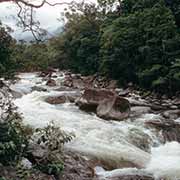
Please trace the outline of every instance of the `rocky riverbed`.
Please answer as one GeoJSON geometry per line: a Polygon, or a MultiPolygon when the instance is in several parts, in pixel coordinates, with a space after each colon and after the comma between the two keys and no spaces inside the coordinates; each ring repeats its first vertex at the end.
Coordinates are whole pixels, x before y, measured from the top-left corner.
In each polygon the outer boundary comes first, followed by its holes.
{"type": "Polygon", "coordinates": [[[66,168],[61,179],[69,179],[80,180],[93,179],[104,180],[102,179],[113,180],[120,179],[125,180],[136,179],[140,180],[163,179],[174,180],[180,178],[180,153],[180,100],[178,96],[170,98],[149,94],[145,94],[133,89],[131,85],[125,89],[118,88],[116,81],[110,80],[103,77],[93,76],[85,77],[67,72],[61,72],[53,70],[49,72],[37,73],[24,73],[18,75],[19,80],[9,86],[11,93],[14,97],[14,104],[18,107],[18,111],[23,114],[24,123],[36,127],[43,127],[52,121],[58,126],[62,127],[67,132],[74,133],[75,137],[72,142],[66,144],[65,148],[67,152],[73,152],[74,155],[68,153],[66,160],[66,168]]]}

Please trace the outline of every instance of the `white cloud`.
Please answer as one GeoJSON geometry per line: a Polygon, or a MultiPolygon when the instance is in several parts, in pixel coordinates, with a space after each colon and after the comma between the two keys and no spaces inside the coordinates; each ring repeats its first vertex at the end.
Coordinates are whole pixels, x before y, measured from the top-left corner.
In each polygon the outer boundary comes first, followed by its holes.
{"type": "MultiPolygon", "coordinates": [[[[62,26],[62,22],[58,21],[58,17],[59,19],[61,16],[61,11],[62,13],[65,7],[64,5],[60,6],[50,6],[46,5],[36,10],[36,12],[35,17],[40,21],[42,29],[43,28],[49,30],[52,32],[56,30],[58,27],[62,26]]],[[[15,31],[13,35],[17,37],[21,36],[23,37],[24,35],[22,36],[22,29],[21,29],[16,26],[17,20],[16,21],[18,10],[19,10],[17,6],[13,3],[0,3],[0,20],[5,24],[9,26],[15,30],[15,31]]],[[[87,0],[87,2],[93,2],[96,0],[87,0]]],[[[50,2],[57,2],[57,0],[50,0],[50,2]]],[[[73,0],[63,0],[66,2],[70,2],[73,0]]],[[[78,2],[82,0],[76,0],[78,2]]]]}

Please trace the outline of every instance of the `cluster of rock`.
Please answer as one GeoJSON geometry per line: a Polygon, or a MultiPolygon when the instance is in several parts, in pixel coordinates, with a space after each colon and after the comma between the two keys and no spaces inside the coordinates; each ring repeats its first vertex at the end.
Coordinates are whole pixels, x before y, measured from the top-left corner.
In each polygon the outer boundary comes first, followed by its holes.
{"type": "MultiPolygon", "coordinates": [[[[70,93],[66,94],[56,97],[49,97],[46,101],[51,104],[59,104],[67,102],[76,102],[80,109],[90,112],[94,112],[100,117],[104,119],[108,119],[121,120],[125,119],[130,116],[134,118],[146,113],[160,113],[163,119],[176,119],[180,117],[180,100],[176,97],[173,99],[168,99],[167,97],[163,97],[159,98],[154,95],[143,96],[137,91],[135,91],[131,85],[125,90],[117,88],[117,81],[108,79],[107,78],[95,75],[91,76],[82,76],[79,74],[72,74],[69,72],[64,72],[65,78],[61,86],[62,87],[57,88],[58,91],[69,91],[74,90],[79,92],[77,93],[70,93]],[[83,90],[84,91],[82,95],[80,95],[79,90],[83,90]]],[[[51,78],[48,79],[46,84],[50,86],[56,86],[55,80],[51,78]]],[[[52,73],[51,72],[45,76],[51,77],[52,73]]]]}
{"type": "Polygon", "coordinates": [[[108,78],[96,75],[86,76],[82,76],[79,74],[72,74],[68,72],[64,74],[66,75],[63,85],[66,86],[73,88],[83,89],[88,88],[98,88],[115,89],[117,86],[117,81],[108,79],[108,78]]]}

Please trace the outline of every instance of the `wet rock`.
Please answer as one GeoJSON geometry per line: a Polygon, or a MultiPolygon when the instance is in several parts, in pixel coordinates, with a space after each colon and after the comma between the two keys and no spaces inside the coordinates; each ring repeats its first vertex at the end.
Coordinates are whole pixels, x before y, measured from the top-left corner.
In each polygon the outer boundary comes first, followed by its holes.
{"type": "Polygon", "coordinates": [[[28,159],[32,162],[36,162],[38,158],[39,159],[43,159],[43,157],[45,157],[47,153],[48,150],[39,144],[37,143],[31,142],[30,144],[29,142],[28,151],[28,159]]]}
{"type": "Polygon", "coordinates": [[[86,86],[86,84],[81,76],[82,75],[70,75],[72,76],[67,76],[63,84],[65,86],[74,88],[79,89],[84,89],[86,86]]]}
{"type": "Polygon", "coordinates": [[[117,82],[116,80],[110,80],[108,83],[107,87],[105,88],[110,89],[116,89],[118,87],[117,82]]]}
{"type": "Polygon", "coordinates": [[[162,116],[169,119],[176,119],[180,117],[180,110],[178,109],[176,110],[169,110],[162,113],[162,116]]]}
{"type": "Polygon", "coordinates": [[[83,77],[83,80],[85,84],[85,88],[93,88],[94,86],[94,84],[93,83],[96,77],[97,76],[85,76],[87,77],[83,77]]]}
{"type": "Polygon", "coordinates": [[[40,91],[46,92],[48,90],[46,88],[39,86],[34,86],[33,88],[32,86],[32,91],[37,91],[42,92],[40,91]]]}
{"type": "Polygon", "coordinates": [[[133,128],[129,130],[128,137],[128,141],[132,144],[146,152],[149,152],[151,147],[151,138],[145,133],[136,128],[133,128]]]}
{"type": "Polygon", "coordinates": [[[39,74],[39,77],[45,77],[49,74],[43,71],[39,74]]]}
{"type": "Polygon", "coordinates": [[[60,86],[62,87],[59,87],[53,90],[58,91],[74,91],[74,89],[69,87],[64,86],[60,86]]]}
{"type": "Polygon", "coordinates": [[[76,92],[71,92],[67,93],[65,92],[62,94],[58,96],[55,96],[47,97],[45,100],[47,103],[56,105],[57,104],[62,104],[68,102],[74,103],[76,100],[77,99],[81,96],[81,92],[79,91],[74,91],[76,92]]]}
{"type": "Polygon", "coordinates": [[[75,93],[72,93],[67,96],[66,96],[69,102],[73,103],[77,101],[76,100],[81,96],[81,93],[77,93],[79,92],[75,93]]]}
{"type": "Polygon", "coordinates": [[[65,156],[64,169],[63,173],[59,176],[59,179],[70,180],[92,180],[94,175],[94,172],[90,165],[90,163],[84,158],[80,155],[76,153],[69,152],[65,152],[65,156]]]}
{"type": "Polygon", "coordinates": [[[165,142],[170,141],[176,141],[180,142],[180,123],[172,120],[151,120],[153,121],[148,121],[145,123],[149,126],[151,126],[155,128],[160,131],[163,137],[163,141],[165,142]]]}
{"type": "Polygon", "coordinates": [[[150,106],[150,105],[147,101],[143,100],[138,97],[137,98],[137,99],[130,97],[131,98],[127,98],[130,103],[131,106],[150,106]]]}
{"type": "Polygon", "coordinates": [[[108,120],[122,120],[129,117],[130,111],[130,106],[129,101],[124,98],[118,96],[114,96],[107,99],[105,99],[98,105],[97,110],[97,115],[101,118],[108,120]]]}
{"type": "Polygon", "coordinates": [[[51,76],[51,78],[58,78],[58,76],[56,72],[53,72],[51,76]]]}
{"type": "Polygon", "coordinates": [[[53,73],[56,73],[56,70],[52,68],[48,68],[47,70],[43,71],[39,74],[39,77],[51,77],[53,73]]]}
{"type": "Polygon", "coordinates": [[[24,95],[23,94],[17,91],[11,89],[10,91],[13,97],[13,98],[18,99],[16,98],[20,98],[24,95]]]}
{"type": "Polygon", "coordinates": [[[65,103],[67,99],[66,96],[62,95],[63,96],[50,97],[46,98],[45,101],[50,104],[56,105],[57,104],[61,104],[65,103]]]}
{"type": "Polygon", "coordinates": [[[174,105],[170,106],[170,109],[178,109],[178,106],[174,105]]]}
{"type": "Polygon", "coordinates": [[[119,89],[118,91],[118,95],[123,97],[129,95],[130,92],[129,89],[123,90],[124,89],[119,89]]]}
{"type": "Polygon", "coordinates": [[[65,86],[81,89],[90,88],[100,88],[113,89],[117,88],[117,81],[115,80],[110,80],[105,77],[97,76],[98,75],[85,76],[87,77],[81,76],[79,73],[78,75],[68,74],[65,79],[64,83],[62,84],[65,86]]]}
{"type": "MultiPolygon", "coordinates": [[[[3,179],[11,180],[10,179],[16,180],[20,180],[19,173],[18,174],[18,169],[14,168],[16,167],[5,166],[7,167],[3,166],[0,166],[0,177],[4,177],[3,179]]],[[[52,176],[50,176],[39,171],[35,169],[32,169],[31,172],[29,172],[25,179],[28,180],[54,180],[54,177],[52,176]]]]}
{"type": "Polygon", "coordinates": [[[76,105],[78,105],[80,109],[87,111],[92,111],[96,112],[97,107],[100,103],[102,101],[109,98],[113,97],[115,94],[115,93],[109,90],[103,89],[85,89],[85,90],[82,96],[76,101],[76,105]]]}
{"type": "Polygon", "coordinates": [[[85,85],[82,79],[73,79],[72,84],[73,88],[82,89],[86,88],[85,87],[85,85]]]}
{"type": "Polygon", "coordinates": [[[20,161],[21,166],[25,169],[31,169],[32,167],[32,163],[27,159],[26,158],[22,158],[21,163],[20,161]]]}
{"type": "Polygon", "coordinates": [[[69,76],[67,77],[66,77],[63,83],[63,86],[72,87],[73,87],[73,83],[72,78],[73,77],[69,76]]]}
{"type": "Polygon", "coordinates": [[[52,79],[49,79],[46,83],[47,86],[52,86],[50,87],[56,86],[56,81],[52,79]]]}
{"type": "Polygon", "coordinates": [[[180,99],[176,98],[173,102],[174,105],[180,106],[180,99]]]}
{"type": "MultiPolygon", "coordinates": [[[[152,176],[148,175],[150,176],[146,175],[142,175],[144,176],[138,175],[122,175],[118,177],[107,178],[109,179],[107,180],[155,180],[152,176]]],[[[100,179],[98,180],[102,180],[104,179],[100,179]]]]}
{"type": "Polygon", "coordinates": [[[134,117],[139,116],[144,114],[149,113],[151,112],[151,108],[146,106],[135,106],[131,107],[131,117],[134,117]]]}
{"type": "Polygon", "coordinates": [[[156,103],[150,105],[150,106],[152,110],[157,111],[166,110],[167,108],[160,105],[158,104],[160,103],[154,104],[156,103]]]}

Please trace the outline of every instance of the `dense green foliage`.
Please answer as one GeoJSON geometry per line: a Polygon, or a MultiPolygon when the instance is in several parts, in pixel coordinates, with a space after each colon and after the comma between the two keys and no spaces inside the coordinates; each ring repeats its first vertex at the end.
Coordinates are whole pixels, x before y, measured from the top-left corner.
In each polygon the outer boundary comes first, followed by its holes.
{"type": "Polygon", "coordinates": [[[101,41],[102,45],[102,58],[101,58],[103,70],[107,72],[112,77],[126,83],[131,81],[137,83],[143,87],[152,89],[156,88],[160,90],[162,87],[166,87],[167,92],[171,88],[178,90],[178,86],[170,84],[170,81],[176,79],[173,79],[175,74],[171,74],[172,70],[171,66],[175,63],[180,54],[179,48],[179,44],[180,40],[176,25],[175,26],[174,18],[170,10],[161,3],[156,3],[150,8],[146,8],[142,11],[136,10],[131,14],[120,17],[113,21],[113,23],[105,27],[104,30],[101,41]]]}
{"type": "Polygon", "coordinates": [[[56,53],[57,60],[59,67],[68,68],[86,75],[88,74],[99,73],[104,74],[119,81],[122,86],[130,82],[132,82],[144,88],[158,91],[164,93],[171,93],[179,90],[180,86],[180,60],[180,32],[178,29],[178,7],[180,6],[180,2],[174,2],[169,4],[168,1],[160,0],[125,0],[119,4],[117,4],[117,9],[108,11],[107,6],[112,7],[114,2],[115,1],[103,1],[99,0],[100,8],[92,5],[82,5],[71,13],[67,13],[66,16],[68,20],[63,33],[57,38],[51,41],[51,45],[56,53]]]}
{"type": "Polygon", "coordinates": [[[27,149],[29,134],[27,128],[22,124],[22,120],[18,113],[12,111],[11,106],[9,106],[6,118],[0,121],[0,163],[4,165],[10,165],[15,164],[24,156],[27,149]]]}
{"type": "Polygon", "coordinates": [[[74,136],[75,135],[67,134],[60,128],[55,126],[54,122],[52,122],[46,127],[41,129],[37,129],[36,132],[36,141],[40,144],[44,144],[47,150],[47,153],[45,153],[43,158],[42,161],[40,161],[38,160],[35,166],[35,167],[48,174],[58,175],[59,174],[63,171],[64,167],[63,158],[63,150],[64,144],[69,142],[70,141],[71,141],[74,136]]]}
{"type": "Polygon", "coordinates": [[[70,13],[66,13],[66,17],[68,18],[68,21],[64,29],[64,33],[61,34],[59,38],[55,38],[55,39],[51,41],[51,45],[55,48],[59,61],[59,65],[62,69],[67,67],[75,71],[75,72],[79,72],[85,74],[92,74],[97,72],[98,71],[99,61],[98,62],[99,54],[99,43],[100,35],[99,37],[100,21],[99,14],[95,5],[88,5],[84,4],[82,5],[78,5],[77,10],[78,10],[84,14],[75,13],[77,12],[70,13]]]}
{"type": "MultiPolygon", "coordinates": [[[[12,58],[16,65],[16,70],[27,71],[43,70],[45,69],[49,66],[50,60],[50,54],[49,47],[46,43],[42,43],[36,44],[37,43],[26,44],[26,43],[22,41],[13,46],[13,49],[12,58]]],[[[51,63],[52,65],[52,60],[51,63]]]]}
{"type": "Polygon", "coordinates": [[[14,64],[11,60],[10,56],[12,51],[11,46],[13,42],[13,40],[9,33],[10,29],[4,27],[1,23],[0,21],[0,76],[4,75],[8,75],[9,74],[13,71],[14,67],[14,64]]]}

